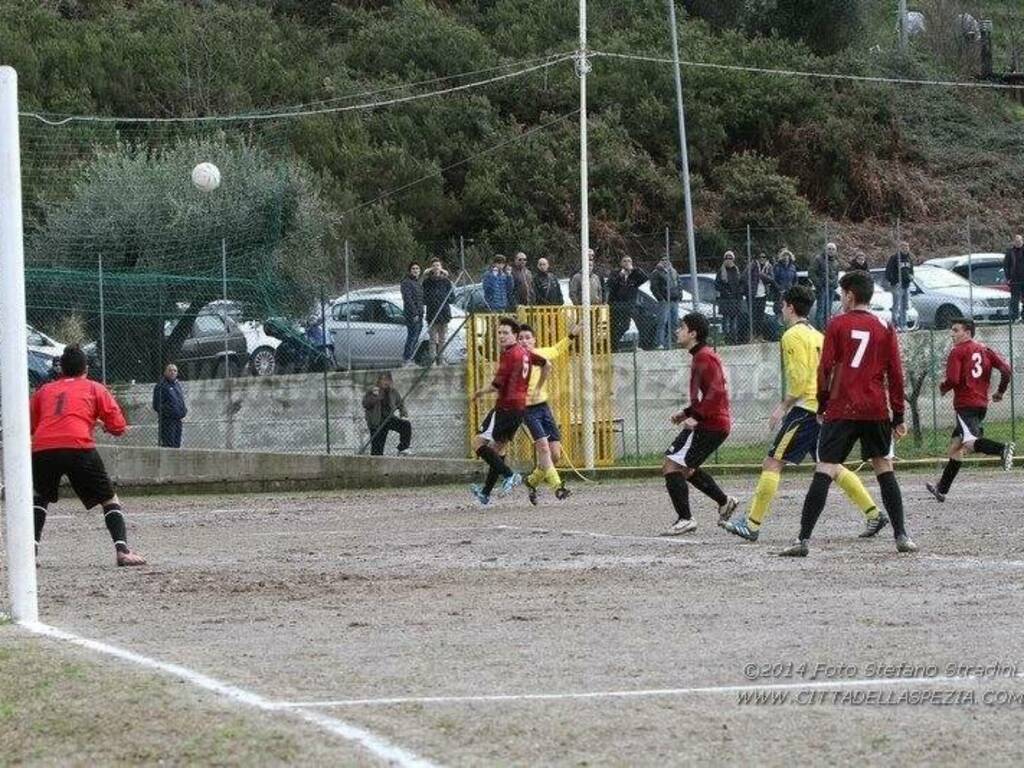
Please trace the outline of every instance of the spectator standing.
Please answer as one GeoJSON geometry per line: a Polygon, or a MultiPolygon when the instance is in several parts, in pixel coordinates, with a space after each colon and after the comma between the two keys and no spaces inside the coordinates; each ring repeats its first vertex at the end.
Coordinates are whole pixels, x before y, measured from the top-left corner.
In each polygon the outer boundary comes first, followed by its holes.
{"type": "Polygon", "coordinates": [[[839,268],[837,247],[835,243],[830,242],[812,264],[809,271],[809,278],[815,290],[815,322],[818,329],[824,331],[832,312],[832,303],[838,284],[838,274],[839,268]]]}
{"type": "Polygon", "coordinates": [[[506,261],[504,255],[496,254],[493,259],[490,269],[484,275],[482,281],[484,300],[490,312],[504,312],[511,307],[510,299],[512,294],[511,285],[511,279],[506,273],[506,261]]]}
{"type": "Polygon", "coordinates": [[[671,349],[679,317],[679,302],[681,298],[678,272],[672,267],[669,255],[664,255],[650,275],[650,286],[652,293],[659,303],[659,312],[655,343],[659,349],[671,349]]]}
{"type": "MultiPolygon", "coordinates": [[[[590,301],[593,306],[607,303],[604,282],[600,274],[596,271],[594,250],[590,249],[588,253],[590,280],[590,301]]],[[[578,270],[571,276],[569,287],[570,299],[574,305],[582,305],[582,271],[578,270]]]]}
{"type": "Polygon", "coordinates": [[[158,415],[158,446],[163,447],[180,448],[182,443],[182,421],[188,413],[183,392],[178,376],[177,366],[172,363],[167,365],[159,382],[155,385],[153,395],[153,409],[158,415]]]}
{"type": "Polygon", "coordinates": [[[401,283],[401,291],[403,303],[403,312],[407,333],[406,341],[403,356],[404,365],[409,366],[414,364],[413,359],[415,355],[423,328],[424,300],[423,288],[420,282],[421,268],[418,262],[412,262],[409,266],[408,273],[401,283]]]}
{"type": "Polygon", "coordinates": [[[740,338],[740,328],[742,312],[743,286],[743,279],[740,271],[735,262],[735,254],[731,251],[725,251],[722,265],[716,274],[715,285],[718,296],[718,307],[723,321],[723,332],[727,341],[731,343],[737,343],[740,338]]]}
{"type": "Polygon", "coordinates": [[[893,321],[897,329],[905,331],[907,324],[907,316],[910,300],[910,286],[914,273],[914,264],[908,241],[901,241],[897,252],[890,257],[887,264],[885,274],[893,295],[893,321]]]}
{"type": "Polygon", "coordinates": [[[648,276],[642,269],[634,267],[631,257],[625,255],[620,261],[619,269],[608,279],[608,302],[610,306],[611,332],[611,339],[613,350],[619,348],[621,340],[636,312],[639,287],[648,280],[648,276]]]}
{"type": "Polygon", "coordinates": [[[848,271],[863,271],[870,272],[870,266],[866,256],[862,251],[857,251],[852,258],[848,267],[848,271]]]}
{"type": "Polygon", "coordinates": [[[450,278],[449,272],[445,270],[440,259],[434,258],[424,274],[422,284],[423,295],[429,334],[431,359],[438,365],[444,365],[443,351],[447,336],[448,325],[451,320],[451,306],[455,297],[455,287],[450,278]]]}
{"type": "Polygon", "coordinates": [[[1011,246],[1007,251],[1004,258],[1004,276],[1010,287],[1010,317],[1012,323],[1022,317],[1021,310],[1021,303],[1024,296],[1024,235],[1018,233],[1014,238],[1011,246]]]}
{"type": "Polygon", "coordinates": [[[551,273],[549,261],[542,257],[537,262],[537,272],[534,277],[535,304],[539,306],[562,306],[565,302],[558,278],[551,273]]]}
{"type": "MultiPolygon", "coordinates": [[[[776,296],[781,297],[792,287],[797,284],[797,268],[794,255],[788,248],[783,248],[779,253],[773,271],[773,275],[776,288],[776,296]]],[[[774,305],[775,314],[781,317],[781,298],[776,299],[774,305]]]]}
{"type": "Polygon", "coordinates": [[[767,301],[770,293],[774,290],[775,282],[771,263],[766,253],[762,252],[748,265],[744,287],[745,294],[747,299],[747,309],[750,313],[752,334],[760,338],[763,334],[763,324],[767,301]]]}
{"type": "Polygon", "coordinates": [[[410,454],[412,428],[403,400],[394,388],[391,372],[384,372],[378,377],[376,385],[364,394],[363,403],[367,425],[371,434],[371,455],[379,456],[383,455],[388,433],[394,431],[400,436],[397,450],[399,457],[410,454]]]}
{"type": "Polygon", "coordinates": [[[532,306],[535,302],[535,291],[533,274],[527,267],[527,254],[520,252],[516,254],[512,274],[517,306],[532,306]]]}

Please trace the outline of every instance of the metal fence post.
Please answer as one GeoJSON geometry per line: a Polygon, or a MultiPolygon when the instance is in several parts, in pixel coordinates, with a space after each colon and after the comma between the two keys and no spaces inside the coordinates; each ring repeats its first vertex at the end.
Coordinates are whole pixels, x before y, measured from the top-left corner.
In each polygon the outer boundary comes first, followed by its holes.
{"type": "Polygon", "coordinates": [[[639,382],[637,352],[637,345],[633,345],[633,393],[634,415],[635,451],[635,455],[640,456],[639,425],[638,387],[639,382]]]}
{"type": "MultiPolygon", "coordinates": [[[[344,245],[345,290],[346,303],[351,301],[350,292],[350,244],[346,238],[344,245]]],[[[346,307],[346,349],[347,357],[346,370],[350,372],[352,371],[351,349],[352,345],[351,326],[351,311],[346,307]]]]}
{"type": "Polygon", "coordinates": [[[101,379],[105,386],[107,382],[106,359],[105,318],[104,273],[102,251],[98,255],[98,283],[99,297],[100,349],[101,379]]]}
{"type": "Polygon", "coordinates": [[[937,456],[938,448],[937,440],[938,438],[937,415],[937,389],[935,385],[937,378],[936,362],[935,339],[935,334],[934,329],[929,329],[930,355],[930,367],[932,410],[932,454],[937,456]]]}
{"type": "Polygon", "coordinates": [[[1008,324],[1009,334],[1009,361],[1011,368],[1011,372],[1009,389],[1010,395],[1011,435],[1011,441],[1016,442],[1015,392],[1014,373],[1015,369],[1014,356],[1014,324],[1011,320],[1008,324]]]}
{"type": "Polygon", "coordinates": [[[973,250],[971,234],[970,218],[968,217],[966,221],[966,232],[968,264],[968,268],[969,310],[971,319],[974,319],[973,294],[973,250]]]}
{"type": "Polygon", "coordinates": [[[748,325],[749,331],[748,340],[751,344],[754,340],[753,298],[754,291],[751,287],[752,251],[751,232],[749,223],[746,228],[747,273],[744,278],[745,286],[748,295],[747,299],[748,303],[748,325]]]}
{"type": "Polygon", "coordinates": [[[321,326],[321,336],[323,340],[323,347],[322,352],[325,358],[323,366],[323,385],[324,407],[325,440],[326,454],[331,455],[331,436],[329,402],[328,375],[328,367],[326,363],[326,354],[328,346],[326,319],[326,305],[324,287],[322,284],[320,290],[321,326]]]}

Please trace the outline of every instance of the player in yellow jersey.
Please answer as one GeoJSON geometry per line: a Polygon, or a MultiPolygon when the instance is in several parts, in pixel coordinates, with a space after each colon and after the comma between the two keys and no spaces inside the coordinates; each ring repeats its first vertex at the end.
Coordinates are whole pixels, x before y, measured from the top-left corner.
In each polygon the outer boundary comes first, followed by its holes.
{"type": "MultiPolygon", "coordinates": [[[[820,425],[817,419],[817,372],[823,344],[823,335],[809,324],[807,317],[814,302],[813,291],[803,286],[794,286],[787,291],[782,300],[782,315],[788,327],[780,342],[784,361],[787,395],[771,414],[770,425],[773,429],[782,421],[776,438],[764,462],[751,506],[745,518],[739,517],[720,523],[727,531],[750,541],[756,541],[778,489],[782,470],[786,464],[799,464],[808,453],[816,450],[820,425]]],[[[866,517],[866,526],[860,537],[865,538],[875,535],[890,521],[877,507],[856,473],[842,467],[835,481],[866,517]]]]}
{"type": "MultiPolygon", "coordinates": [[[[558,500],[564,500],[570,495],[555,466],[561,457],[561,438],[559,428],[548,403],[547,380],[543,381],[535,371],[531,371],[526,413],[523,421],[534,441],[537,466],[524,482],[528,490],[530,502],[536,506],[538,488],[543,483],[552,488],[558,500]]],[[[525,324],[520,326],[518,341],[524,347],[551,362],[568,354],[571,341],[576,338],[580,326],[574,326],[567,337],[550,347],[536,348],[536,338],[531,327],[525,324]]]]}

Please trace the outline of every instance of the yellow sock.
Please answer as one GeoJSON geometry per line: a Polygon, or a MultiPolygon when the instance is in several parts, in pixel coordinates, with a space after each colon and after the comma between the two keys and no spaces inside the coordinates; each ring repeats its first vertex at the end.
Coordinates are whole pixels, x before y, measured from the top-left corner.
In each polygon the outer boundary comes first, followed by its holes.
{"type": "Polygon", "coordinates": [[[841,468],[835,479],[837,484],[854,504],[858,507],[868,520],[876,519],[879,515],[879,511],[870,494],[861,481],[857,474],[845,468],[841,468]]]}
{"type": "Polygon", "coordinates": [[[560,487],[562,483],[559,473],[555,467],[551,467],[545,472],[544,477],[545,481],[552,489],[556,489],[560,487]]]}
{"type": "Polygon", "coordinates": [[[526,481],[528,485],[537,488],[545,480],[545,471],[536,466],[532,473],[528,476],[526,481]]]}
{"type": "Polygon", "coordinates": [[[761,473],[747,518],[748,525],[751,530],[759,530],[768,514],[770,505],[778,490],[781,477],[781,473],[765,470],[761,473]]]}

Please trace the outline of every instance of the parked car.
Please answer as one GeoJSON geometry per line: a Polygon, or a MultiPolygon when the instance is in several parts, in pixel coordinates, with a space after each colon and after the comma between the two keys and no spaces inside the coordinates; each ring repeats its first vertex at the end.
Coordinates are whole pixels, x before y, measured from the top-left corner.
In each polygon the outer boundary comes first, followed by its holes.
{"type": "Polygon", "coordinates": [[[66,345],[58,341],[36,329],[32,325],[27,325],[27,342],[29,350],[33,350],[51,357],[59,357],[64,351],[66,345]]]}
{"type": "MultiPolygon", "coordinates": [[[[174,360],[183,379],[236,377],[244,373],[248,360],[248,346],[245,336],[230,317],[224,318],[219,314],[198,314],[189,335],[184,341],[174,360]]],[[[166,320],[165,325],[165,336],[169,337],[177,324],[177,320],[166,320]]]]}
{"type": "Polygon", "coordinates": [[[29,387],[33,390],[55,379],[59,372],[58,357],[43,352],[30,347],[27,351],[28,371],[29,387]]]}
{"type": "MultiPolygon", "coordinates": [[[[973,285],[954,272],[929,264],[922,264],[915,269],[910,291],[912,304],[919,314],[921,327],[943,329],[949,328],[956,319],[972,317],[977,322],[1009,322],[1009,297],[1005,292],[973,285]]],[[[871,269],[877,285],[889,292],[889,287],[884,268],[871,269]]]]}
{"type": "MultiPolygon", "coordinates": [[[[888,323],[893,323],[893,294],[877,282],[876,270],[871,270],[876,280],[870,307],[870,311],[876,316],[888,323]]],[[[913,298],[907,312],[907,330],[917,329],[920,324],[920,315],[913,303],[913,298]]],[[[833,300],[831,317],[843,312],[842,308],[840,292],[837,287],[833,300]]],[[[811,284],[806,271],[799,271],[797,278],[799,284],[811,286],[811,284]]],[[[840,272],[839,277],[843,276],[846,272],[840,272]]],[[[812,307],[811,315],[813,319],[814,311],[812,307]]]]}
{"type": "Polygon", "coordinates": [[[935,258],[927,260],[923,263],[949,270],[972,282],[976,285],[1009,292],[1010,288],[1004,273],[1004,253],[975,253],[968,255],[935,258]]]}
{"type": "Polygon", "coordinates": [[[252,376],[262,376],[273,375],[276,371],[276,360],[275,351],[282,341],[265,332],[263,321],[244,319],[244,309],[240,302],[229,300],[218,300],[205,305],[199,313],[219,315],[224,313],[233,320],[246,339],[248,359],[247,368],[252,376]]]}
{"type": "MultiPolygon", "coordinates": [[[[402,365],[406,334],[401,295],[398,289],[362,289],[332,300],[327,309],[327,332],[334,345],[334,356],[339,368],[394,368],[402,365]]],[[[449,335],[454,334],[445,348],[442,359],[449,364],[461,364],[466,358],[465,330],[461,327],[466,314],[456,303],[451,308],[452,318],[449,324],[449,335]]],[[[430,350],[428,329],[425,322],[413,360],[418,364],[427,366],[430,362],[430,350]]],[[[319,320],[320,311],[318,306],[310,319],[319,320]]]]}

